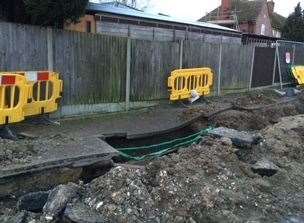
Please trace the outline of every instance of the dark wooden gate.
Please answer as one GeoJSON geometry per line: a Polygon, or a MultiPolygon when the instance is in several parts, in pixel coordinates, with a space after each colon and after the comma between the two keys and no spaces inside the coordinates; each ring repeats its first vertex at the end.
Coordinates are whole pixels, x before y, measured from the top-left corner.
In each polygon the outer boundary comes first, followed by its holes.
{"type": "Polygon", "coordinates": [[[273,79],[273,74],[275,55],[275,49],[273,48],[256,47],[255,49],[254,68],[253,66],[252,80],[251,87],[253,88],[267,86],[272,85],[273,79]]]}

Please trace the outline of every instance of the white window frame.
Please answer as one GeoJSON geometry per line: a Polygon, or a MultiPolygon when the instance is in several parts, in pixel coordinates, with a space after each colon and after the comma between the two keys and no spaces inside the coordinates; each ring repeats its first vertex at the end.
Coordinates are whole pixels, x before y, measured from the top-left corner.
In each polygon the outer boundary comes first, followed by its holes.
{"type": "Polygon", "coordinates": [[[266,26],[267,25],[263,24],[261,26],[261,35],[265,35],[266,33],[266,26]]]}

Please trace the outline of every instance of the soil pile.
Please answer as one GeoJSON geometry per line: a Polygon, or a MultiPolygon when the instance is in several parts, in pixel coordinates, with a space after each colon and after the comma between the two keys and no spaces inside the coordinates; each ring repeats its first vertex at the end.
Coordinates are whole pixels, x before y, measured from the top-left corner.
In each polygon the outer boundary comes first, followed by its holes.
{"type": "MultiPolygon", "coordinates": [[[[121,165],[114,168],[104,175],[85,185],[80,184],[79,196],[66,205],[65,210],[58,211],[58,222],[88,222],[88,214],[93,222],[111,222],[115,223],[136,222],[187,222],[191,223],[202,222],[304,222],[304,186],[303,182],[304,176],[303,152],[304,134],[304,115],[299,115],[303,107],[300,94],[298,101],[254,110],[226,110],[201,121],[202,123],[231,128],[244,131],[253,130],[259,133],[263,138],[262,142],[250,148],[235,147],[230,139],[207,137],[198,145],[194,145],[164,157],[152,161],[142,166],[121,165]],[[297,115],[291,117],[281,118],[281,116],[297,115]]],[[[258,102],[265,105],[273,100],[266,98],[249,96],[250,100],[243,98],[235,102],[240,106],[244,107],[253,105],[258,102]]],[[[19,148],[13,143],[4,143],[6,151],[14,151],[18,154],[19,148]]],[[[1,163],[9,162],[9,152],[0,153],[1,163]]],[[[36,219],[36,222],[44,222],[44,217],[41,213],[27,219],[36,219]]],[[[51,140],[55,143],[61,142],[65,139],[60,137],[51,140]]],[[[12,210],[3,210],[11,215],[19,216],[12,210]]],[[[33,156],[30,154],[21,154],[20,159],[33,156]]],[[[211,110],[220,107],[210,104],[211,110]]],[[[29,144],[42,143],[38,140],[29,144]]],[[[32,153],[40,153],[33,148],[32,153]]],[[[61,146],[55,144],[51,146],[61,146]]]]}
{"type": "Polygon", "coordinates": [[[246,95],[240,97],[233,101],[234,106],[239,107],[248,107],[255,106],[259,105],[259,106],[263,105],[267,105],[275,103],[278,98],[279,100],[279,96],[273,93],[265,91],[266,92],[262,92],[258,91],[256,92],[250,92],[246,95]]]}
{"type": "Polygon", "coordinates": [[[300,151],[304,140],[303,134],[304,116],[287,117],[279,123],[266,129],[261,132],[265,139],[263,143],[251,149],[235,148],[228,139],[222,139],[206,138],[200,145],[196,145],[173,154],[148,163],[145,168],[117,167],[104,176],[97,179],[87,186],[86,192],[82,198],[82,202],[97,210],[111,222],[246,222],[250,221],[261,222],[287,222],[289,218],[300,218],[304,213],[303,201],[304,197],[303,179],[304,177],[303,152],[300,151]],[[252,171],[252,167],[259,159],[266,159],[278,166],[278,171],[270,177],[263,177],[252,171]],[[245,155],[247,159],[242,159],[245,155]]]}
{"type": "Polygon", "coordinates": [[[303,136],[304,116],[297,116],[284,119],[279,123],[266,129],[261,132],[265,139],[262,143],[251,149],[238,148],[234,147],[229,139],[217,139],[209,137],[205,138],[202,143],[150,162],[143,167],[125,166],[119,166],[113,169],[105,175],[96,179],[84,187],[82,196],[76,203],[69,205],[69,209],[73,210],[73,205],[77,206],[81,203],[91,210],[97,211],[100,216],[107,222],[282,222],[287,222],[292,218],[300,219],[304,212],[303,200],[304,196],[303,180],[304,176],[304,166],[301,161],[300,149],[302,148],[303,136]],[[253,165],[262,159],[259,165],[270,163],[277,170],[268,177],[260,175],[253,171],[253,165]]]}
{"type": "MultiPolygon", "coordinates": [[[[207,137],[199,144],[183,149],[176,153],[155,160],[143,166],[122,165],[114,168],[103,176],[97,178],[87,185],[81,185],[80,196],[67,205],[66,211],[61,212],[58,222],[71,222],[65,219],[75,219],[72,222],[85,222],[89,212],[92,219],[103,219],[97,222],[202,222],[291,222],[294,218],[300,222],[304,214],[303,200],[304,196],[304,189],[303,182],[304,176],[303,151],[301,154],[303,139],[304,116],[298,116],[285,118],[277,124],[269,127],[260,132],[264,139],[262,143],[251,148],[238,148],[232,145],[231,140],[225,138],[219,139],[207,137]],[[253,168],[261,168],[265,171],[273,171],[267,176],[258,174],[253,168]]],[[[43,215],[39,218],[43,220],[43,215]]]]}
{"type": "Polygon", "coordinates": [[[297,115],[303,113],[300,108],[304,105],[300,106],[295,101],[288,103],[262,107],[258,109],[240,110],[235,110],[235,109],[222,112],[210,118],[209,125],[220,127],[224,127],[231,128],[243,131],[248,131],[261,130],[265,128],[270,125],[274,124],[280,121],[280,118],[288,116],[292,116],[297,115]]]}
{"type": "Polygon", "coordinates": [[[283,160],[288,159],[300,162],[303,161],[304,157],[304,115],[298,115],[300,116],[295,116],[282,118],[281,122],[278,123],[272,126],[270,126],[263,130],[262,133],[265,137],[264,146],[275,158],[283,160]]]}
{"type": "Polygon", "coordinates": [[[191,108],[184,112],[182,116],[186,116],[187,117],[199,113],[201,114],[199,121],[193,124],[193,128],[198,129],[199,130],[208,126],[221,127],[225,127],[243,131],[255,131],[264,129],[268,126],[279,122],[280,118],[304,113],[304,108],[303,104],[304,93],[300,93],[297,97],[292,98],[284,98],[273,91],[258,91],[256,92],[250,92],[243,95],[236,95],[224,96],[219,98],[207,99],[205,104],[199,107],[191,108]]]}

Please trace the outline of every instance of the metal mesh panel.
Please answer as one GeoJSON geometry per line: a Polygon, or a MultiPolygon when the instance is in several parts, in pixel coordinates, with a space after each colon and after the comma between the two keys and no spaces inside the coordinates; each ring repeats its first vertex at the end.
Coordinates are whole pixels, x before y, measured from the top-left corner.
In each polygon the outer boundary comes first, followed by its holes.
{"type": "Polygon", "coordinates": [[[291,73],[291,68],[293,60],[294,50],[294,43],[292,42],[282,41],[278,41],[278,51],[277,49],[278,56],[277,54],[278,58],[279,71],[281,71],[282,78],[282,82],[285,83],[295,82],[294,81],[294,79],[291,73]],[[288,59],[288,58],[290,58],[289,62],[288,59]]]}

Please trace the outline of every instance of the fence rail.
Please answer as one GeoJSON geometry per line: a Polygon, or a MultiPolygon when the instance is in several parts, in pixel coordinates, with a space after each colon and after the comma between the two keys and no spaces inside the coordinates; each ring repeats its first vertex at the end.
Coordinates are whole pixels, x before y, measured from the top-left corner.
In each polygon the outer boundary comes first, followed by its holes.
{"type": "MultiPolygon", "coordinates": [[[[0,71],[21,70],[43,70],[52,69],[60,73],[64,82],[63,109],[61,115],[70,115],[84,112],[113,111],[124,109],[136,104],[142,106],[144,102],[169,98],[167,87],[167,80],[172,70],[182,68],[210,67],[215,74],[214,78],[213,93],[219,95],[226,92],[247,90],[251,88],[253,70],[255,46],[223,43],[210,43],[202,41],[182,40],[177,42],[169,41],[156,41],[129,39],[128,38],[48,29],[31,26],[0,22],[0,71]]],[[[281,69],[281,73],[286,71],[286,66],[283,62],[286,49],[297,55],[294,62],[304,64],[304,45],[298,44],[296,48],[287,44],[282,43],[278,50],[278,64],[277,69],[281,69]]],[[[283,81],[288,81],[283,74],[283,81]]],[[[275,82],[279,79],[276,75],[275,82]]]]}

